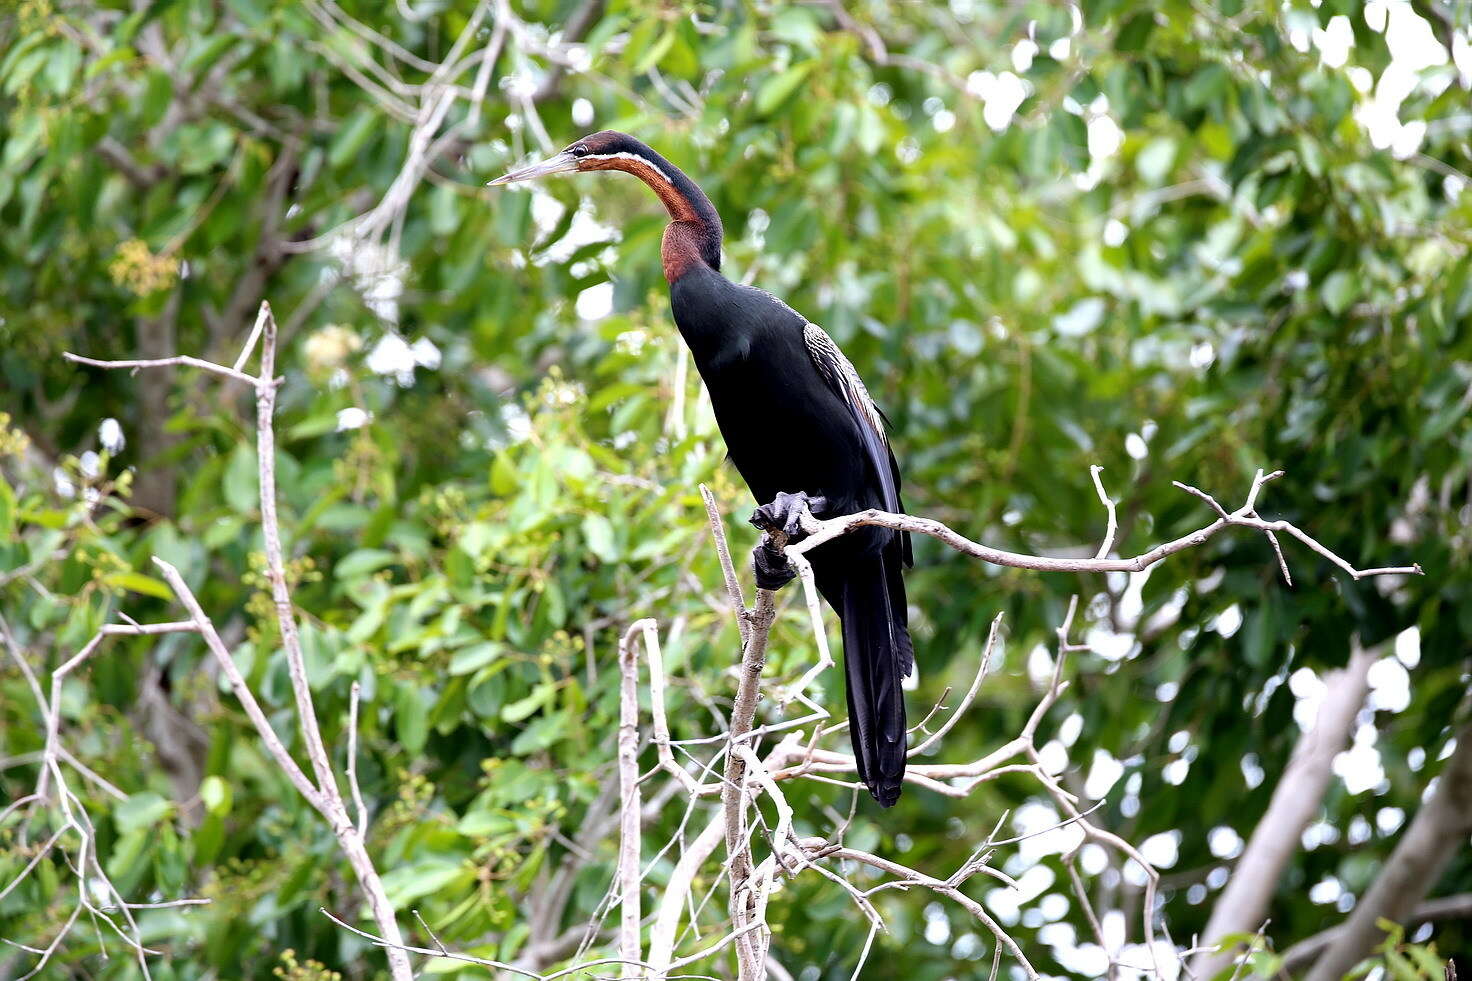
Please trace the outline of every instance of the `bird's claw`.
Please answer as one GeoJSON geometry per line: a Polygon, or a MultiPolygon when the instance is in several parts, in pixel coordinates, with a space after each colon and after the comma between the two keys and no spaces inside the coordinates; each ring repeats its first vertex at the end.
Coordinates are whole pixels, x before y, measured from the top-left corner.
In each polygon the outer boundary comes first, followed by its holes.
{"type": "Polygon", "coordinates": [[[767,533],[782,532],[789,542],[795,542],[805,536],[800,520],[805,509],[814,516],[826,506],[826,498],[819,496],[813,497],[803,492],[791,493],[779,492],[773,501],[754,509],[749,523],[767,533]]]}
{"type": "Polygon", "coordinates": [[[783,550],[774,546],[764,539],[753,551],[753,571],[758,588],[774,591],[783,587],[796,576],[796,571],[788,560],[783,550]]]}
{"type": "Polygon", "coordinates": [[[784,553],[784,545],[801,540],[806,534],[801,523],[804,512],[812,514],[826,507],[826,499],[820,496],[812,497],[803,492],[791,493],[779,492],[773,501],[755,509],[750,519],[751,524],[765,532],[766,536],[753,552],[753,568],[758,587],[767,590],[777,590],[789,582],[797,575],[784,553]],[[776,535],[783,536],[778,543],[770,538],[776,535]]]}

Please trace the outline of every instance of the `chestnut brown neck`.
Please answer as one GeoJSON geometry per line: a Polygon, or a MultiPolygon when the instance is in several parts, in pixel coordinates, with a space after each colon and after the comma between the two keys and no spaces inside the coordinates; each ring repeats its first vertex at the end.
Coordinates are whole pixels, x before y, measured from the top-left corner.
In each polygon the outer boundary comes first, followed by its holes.
{"type": "Polygon", "coordinates": [[[604,155],[595,150],[588,162],[587,169],[615,169],[632,174],[649,186],[664,205],[672,220],[665,230],[662,245],[663,268],[667,281],[673,283],[699,263],[718,270],[721,263],[722,224],[718,214],[707,196],[687,175],[646,145],[630,139],[631,148],[604,155]]]}
{"type": "MultiPolygon", "coordinates": [[[[694,221],[676,220],[667,225],[663,235],[661,252],[664,276],[671,285],[697,265],[707,265],[719,269],[719,262],[711,263],[704,258],[703,251],[709,236],[709,229],[701,223],[694,221]]],[[[719,237],[715,248],[719,256],[719,237]]]]}

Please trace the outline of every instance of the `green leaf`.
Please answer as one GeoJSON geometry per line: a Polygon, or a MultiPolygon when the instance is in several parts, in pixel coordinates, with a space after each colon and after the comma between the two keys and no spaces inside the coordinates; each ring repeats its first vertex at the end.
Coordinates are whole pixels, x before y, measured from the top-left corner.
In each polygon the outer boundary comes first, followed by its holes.
{"type": "Polygon", "coordinates": [[[512,751],[519,755],[526,755],[547,749],[564,736],[569,727],[569,718],[566,712],[557,712],[540,716],[531,722],[512,742],[512,751]]]}
{"type": "Polygon", "coordinates": [[[1445,967],[1443,960],[1436,952],[1433,945],[1429,947],[1418,944],[1410,944],[1404,950],[1405,955],[1413,960],[1425,977],[1432,979],[1442,979],[1445,967]]]}
{"type": "Polygon", "coordinates": [[[174,600],[174,593],[165,582],[137,572],[127,571],[106,574],[102,580],[105,585],[167,600],[174,600]]]}
{"type": "Polygon", "coordinates": [[[15,526],[16,502],[15,494],[3,474],[0,474],[0,542],[8,541],[15,526]]]}
{"type": "Polygon", "coordinates": [[[335,168],[340,168],[350,160],[355,158],[378,129],[380,124],[380,116],[366,108],[359,108],[339,130],[328,152],[328,163],[335,168]]]}
{"type": "Polygon", "coordinates": [[[755,105],[758,114],[765,116],[769,115],[795,93],[816,65],[814,61],[804,61],[764,81],[758,90],[755,105]]]}
{"type": "Polygon", "coordinates": [[[490,663],[498,657],[503,649],[501,644],[489,641],[471,645],[459,650],[452,656],[449,669],[451,675],[457,676],[469,674],[490,663]]]}
{"type": "Polygon", "coordinates": [[[396,686],[394,720],[399,741],[409,754],[418,755],[423,751],[428,735],[428,707],[417,686],[406,681],[396,686]]]}
{"type": "Polygon", "coordinates": [[[505,453],[498,453],[493,461],[490,477],[490,482],[493,493],[503,496],[508,496],[516,491],[520,482],[516,467],[505,453]]]}
{"type": "Polygon", "coordinates": [[[498,955],[499,959],[506,961],[514,961],[523,945],[530,934],[531,926],[525,919],[513,925],[502,939],[498,955]]]}
{"type": "Polygon", "coordinates": [[[185,59],[181,67],[184,72],[201,76],[231,48],[242,42],[233,34],[221,33],[205,40],[185,59]]]}
{"type": "Polygon", "coordinates": [[[507,705],[501,710],[501,718],[508,723],[517,723],[526,719],[551,700],[556,691],[554,684],[544,682],[538,685],[531,694],[507,705]]]}
{"type": "Polygon", "coordinates": [[[506,814],[483,810],[472,810],[457,823],[456,829],[459,833],[468,837],[486,837],[513,832],[517,826],[515,820],[506,814]]]}
{"type": "Polygon", "coordinates": [[[482,522],[471,522],[460,529],[458,544],[462,551],[472,558],[490,557],[487,554],[498,536],[495,528],[488,523],[482,522]]]}
{"type": "Polygon", "coordinates": [[[211,775],[203,780],[200,787],[200,796],[208,811],[212,814],[220,815],[229,814],[233,797],[230,785],[219,776],[211,775]]]}
{"type": "Polygon", "coordinates": [[[641,75],[655,67],[670,49],[676,38],[675,26],[671,25],[666,28],[657,41],[646,50],[632,68],[634,74],[641,75]]]}
{"type": "Polygon", "coordinates": [[[13,95],[22,92],[32,80],[48,62],[47,50],[43,48],[29,52],[18,61],[6,79],[3,92],[13,95]]]}
{"type": "Polygon", "coordinates": [[[229,0],[230,6],[245,24],[253,28],[264,28],[270,15],[269,6],[262,0],[229,0]]]}
{"type": "Polygon", "coordinates": [[[106,869],[117,888],[126,894],[137,881],[149,862],[149,847],[154,843],[154,836],[149,829],[140,829],[118,836],[107,862],[106,869]]]}
{"type": "Polygon", "coordinates": [[[798,46],[810,52],[816,52],[822,37],[822,30],[811,12],[801,7],[793,6],[779,7],[771,22],[770,29],[775,37],[798,46]]]}
{"type": "Polygon", "coordinates": [[[472,678],[467,694],[467,705],[481,720],[498,720],[505,696],[505,680],[501,675],[501,670],[507,661],[500,661],[482,669],[472,678]]]}
{"type": "Polygon", "coordinates": [[[1115,47],[1117,51],[1128,53],[1141,51],[1145,48],[1146,42],[1155,28],[1155,12],[1147,9],[1130,18],[1120,29],[1115,38],[1115,47]]]}
{"type": "Polygon", "coordinates": [[[595,512],[591,512],[584,517],[582,524],[583,536],[589,550],[602,561],[609,564],[616,563],[619,558],[614,529],[608,518],[595,512]]]}
{"type": "Polygon", "coordinates": [[[1354,273],[1341,269],[1333,272],[1324,280],[1321,291],[1325,305],[1333,314],[1341,314],[1353,303],[1359,292],[1354,273]]]}
{"type": "Polygon", "coordinates": [[[158,794],[151,792],[144,792],[132,795],[113,810],[113,819],[120,833],[124,835],[153,827],[173,812],[173,804],[158,794]]]}
{"type": "Polygon", "coordinates": [[[340,560],[335,568],[335,576],[340,581],[359,579],[394,563],[396,559],[395,553],[381,549],[357,549],[340,560]]]}
{"type": "Polygon", "coordinates": [[[393,869],[383,875],[383,884],[391,903],[397,907],[403,907],[421,897],[442,892],[448,895],[456,894],[474,881],[474,870],[458,858],[436,857],[426,859],[393,869]]]}
{"type": "Polygon", "coordinates": [[[259,490],[256,456],[251,446],[241,443],[232,452],[224,474],[223,490],[226,501],[237,514],[250,514],[259,507],[259,490]]]}
{"type": "Polygon", "coordinates": [[[75,79],[82,60],[81,50],[70,43],[53,48],[43,76],[49,89],[57,96],[64,96],[68,94],[75,79]]]}
{"type": "Polygon", "coordinates": [[[1390,976],[1400,981],[1427,981],[1427,976],[1421,972],[1405,957],[1394,950],[1386,952],[1385,957],[1390,976]]]}
{"type": "Polygon", "coordinates": [[[1177,148],[1176,142],[1169,137],[1160,137],[1146,144],[1135,157],[1135,166],[1142,179],[1151,184],[1161,184],[1168,178],[1176,156],[1177,148]]]}

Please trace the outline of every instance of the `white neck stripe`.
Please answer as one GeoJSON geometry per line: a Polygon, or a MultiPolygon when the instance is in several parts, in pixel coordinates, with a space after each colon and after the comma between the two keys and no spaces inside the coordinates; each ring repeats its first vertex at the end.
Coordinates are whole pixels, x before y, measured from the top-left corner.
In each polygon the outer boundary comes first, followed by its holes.
{"type": "Polygon", "coordinates": [[[663,171],[661,167],[639,154],[623,151],[612,153],[595,153],[586,155],[581,159],[597,160],[626,159],[642,163],[649,167],[661,178],[667,183],[673,184],[671,177],[663,171]]]}

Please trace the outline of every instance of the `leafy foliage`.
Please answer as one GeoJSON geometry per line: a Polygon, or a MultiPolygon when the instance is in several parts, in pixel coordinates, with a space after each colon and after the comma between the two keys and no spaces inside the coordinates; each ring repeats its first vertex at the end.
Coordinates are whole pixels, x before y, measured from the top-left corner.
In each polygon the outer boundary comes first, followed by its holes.
{"type": "MultiPolygon", "coordinates": [[[[0,613],[43,678],[120,612],[145,622],[176,616],[149,556],[177,564],[223,631],[283,737],[292,733],[288,679],[261,571],[250,406],[229,383],[183,369],[129,376],[67,365],[63,349],[109,358],[191,353],[231,363],[262,297],[285,314],[278,476],[309,673],[329,746],[343,764],[349,685],[363,686],[359,765],[374,817],[370,844],[400,909],[416,908],[445,943],[485,956],[561,964],[600,908],[614,857],[601,839],[550,919],[526,907],[575,851],[568,840],[605,817],[617,714],[615,639],[631,619],[656,615],[666,633],[677,736],[708,736],[724,707],[693,696],[719,690],[737,649],[696,486],[706,480],[733,516],[748,507],[670,322],[657,256],[664,216],[632,180],[590,177],[495,193],[479,186],[540,145],[606,126],[635,132],[699,179],[726,220],[726,270],[780,294],[842,343],[893,421],[910,506],[1001,548],[1075,550],[1099,539],[1103,518],[1087,472],[1097,462],[1120,505],[1122,554],[1203,524],[1203,506],[1170,486],[1181,479],[1233,501],[1258,467],[1288,469],[1261,502],[1361,566],[1420,561],[1424,579],[1352,583],[1316,555],[1289,545],[1290,589],[1260,538],[1225,534],[1133,581],[995,571],[921,541],[910,583],[921,675],[912,705],[968,682],[992,616],[1007,612],[1007,649],[975,708],[944,749],[961,757],[1011,736],[1035,701],[1028,674],[1070,594],[1084,593],[1097,650],[1071,665],[1075,685],[1051,719],[1075,790],[1122,764],[1099,820],[1172,855],[1163,910],[1178,940],[1200,930],[1229,863],[1214,828],[1249,836],[1297,737],[1294,709],[1357,640],[1386,647],[1385,687],[1363,732],[1385,773],[1366,788],[1337,785],[1275,899],[1269,938],[1275,950],[1328,926],[1369,883],[1437,766],[1468,686],[1472,326],[1467,78],[1465,10],[1424,4],[1441,59],[1419,67],[1388,149],[1367,116],[1395,67],[1383,3],[1257,0],[851,6],[537,2],[490,14],[475,44],[507,30],[486,101],[381,240],[354,249],[329,233],[379,203],[401,170],[425,69],[386,56],[337,9],[431,64],[447,58],[475,4],[24,3],[0,19],[0,409],[0,613]],[[1352,31],[1347,63],[1329,53],[1337,17],[1352,31]],[[554,33],[586,16],[576,44],[554,33]],[[97,434],[116,417],[126,446],[97,434]]],[[[360,902],[330,834],[271,766],[195,638],[117,639],[65,692],[64,744],[122,793],[80,783],[109,872],[136,901],[199,894],[210,906],[141,912],[155,978],[379,976],[378,955],[319,916],[360,902]]],[[[998,780],[963,806],[913,790],[893,813],[858,808],[853,839],[935,867],[955,867],[1004,811],[1040,806],[1023,778],[998,780]]],[[[802,879],[781,897],[774,956],[804,977],[849,977],[867,931],[841,892],[802,879]]],[[[963,919],[890,891],[875,958],[904,956],[916,981],[974,973],[991,953],[963,919]]],[[[1055,854],[1003,918],[1044,971],[1086,978],[1099,962],[1055,854]]],[[[41,734],[27,682],[7,660],[0,681],[6,801],[34,785],[41,734]]],[[[50,860],[0,903],[0,937],[50,938],[70,910],[66,867],[50,860]]],[[[134,977],[116,942],[79,930],[54,976],[134,977]]],[[[814,656],[801,609],[789,602],[769,671],[796,675],[814,656]]],[[[1128,869],[1096,868],[1099,896],[1117,910],[1140,902],[1128,869]]],[[[10,882],[32,846],[0,831],[0,881],[10,882]]],[[[815,783],[794,802],[847,811],[849,795],[815,783]]],[[[1465,849],[1436,892],[1472,889],[1465,849]]],[[[1436,932],[1442,953],[1472,944],[1464,925],[1436,932]]],[[[1378,957],[1394,977],[1404,955],[1397,934],[1378,957]]],[[[671,806],[649,833],[664,841],[683,817],[671,806]]],[[[0,974],[27,970],[20,953],[0,951],[0,974]]],[[[1020,897],[1000,889],[981,898],[1001,911],[1020,897]]],[[[753,533],[732,521],[738,554],[753,533]]],[[[475,972],[438,959],[432,973],[475,972]]]]}

